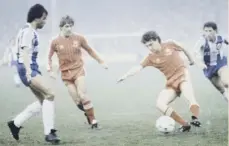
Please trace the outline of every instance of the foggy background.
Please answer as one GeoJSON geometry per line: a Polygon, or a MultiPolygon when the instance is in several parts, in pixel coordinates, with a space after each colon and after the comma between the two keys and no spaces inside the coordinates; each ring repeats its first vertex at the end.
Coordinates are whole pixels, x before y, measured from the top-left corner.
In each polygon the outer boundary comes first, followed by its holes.
{"type": "MultiPolygon", "coordinates": [[[[50,79],[46,71],[42,68],[42,73],[46,81],[55,93],[56,117],[56,126],[66,146],[90,146],[94,145],[99,146],[135,146],[152,145],[163,146],[167,145],[186,146],[223,146],[227,144],[228,122],[227,103],[222,99],[220,94],[203,75],[202,71],[195,66],[189,68],[195,94],[201,109],[201,120],[204,126],[200,129],[195,129],[188,135],[184,134],[172,136],[158,136],[154,127],[156,119],[162,114],[156,108],[157,95],[165,86],[165,78],[159,71],[153,68],[147,68],[137,75],[120,84],[116,84],[116,80],[134,65],[138,64],[141,59],[148,53],[146,48],[140,43],[141,35],[148,30],[154,30],[158,32],[162,39],[173,39],[180,42],[188,49],[192,51],[194,44],[199,38],[201,34],[203,24],[207,21],[215,21],[218,25],[220,34],[228,37],[228,15],[227,0],[93,0],[1,0],[0,11],[1,24],[0,31],[0,57],[3,57],[3,52],[9,40],[16,35],[18,30],[26,23],[26,18],[27,12],[30,6],[38,2],[44,5],[49,12],[47,23],[43,30],[39,30],[40,40],[39,64],[45,65],[47,62],[47,52],[51,38],[57,35],[59,30],[58,26],[60,18],[67,14],[71,16],[75,19],[75,31],[86,36],[90,45],[96,49],[105,59],[108,63],[109,69],[105,70],[94,61],[89,60],[87,55],[85,68],[87,72],[86,80],[88,95],[93,102],[96,110],[96,116],[104,129],[98,135],[85,129],[85,118],[82,112],[78,110],[69,95],[66,87],[60,77],[56,80],[50,79]]],[[[16,88],[14,83],[13,76],[15,70],[9,67],[2,67],[0,75],[0,91],[1,95],[0,100],[0,121],[0,146],[15,145],[14,141],[10,136],[6,121],[11,119],[28,105],[36,100],[29,90],[22,85],[20,88],[16,88]]],[[[28,146],[34,145],[39,146],[44,146],[43,128],[41,118],[37,117],[26,123],[21,135],[23,145],[28,146]]],[[[177,99],[172,105],[185,119],[190,119],[189,108],[182,97],[177,99]]]]}
{"type": "Polygon", "coordinates": [[[160,0],[97,0],[95,1],[87,0],[22,0],[18,1],[12,0],[2,0],[0,8],[2,25],[0,29],[1,34],[0,39],[0,47],[2,51],[7,44],[9,39],[16,35],[18,30],[26,21],[27,12],[30,6],[36,3],[41,3],[46,7],[49,13],[47,23],[44,29],[40,30],[41,46],[40,55],[44,64],[44,58],[46,58],[49,41],[53,36],[57,35],[59,30],[58,25],[61,17],[67,14],[71,16],[75,19],[75,31],[86,36],[91,46],[103,55],[106,54],[105,57],[109,61],[135,61],[139,61],[148,52],[140,42],[141,36],[143,33],[149,30],[156,30],[161,35],[162,39],[174,39],[184,44],[188,49],[192,49],[201,34],[203,23],[207,21],[215,21],[218,25],[220,34],[227,36],[227,20],[228,16],[227,9],[227,0],[160,0]]]}

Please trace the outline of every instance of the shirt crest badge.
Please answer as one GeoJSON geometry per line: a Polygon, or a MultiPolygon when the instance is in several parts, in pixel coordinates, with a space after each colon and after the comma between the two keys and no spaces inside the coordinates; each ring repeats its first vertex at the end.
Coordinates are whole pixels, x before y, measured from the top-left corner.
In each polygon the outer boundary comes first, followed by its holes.
{"type": "Polygon", "coordinates": [[[59,45],[59,49],[61,50],[65,48],[64,47],[63,45],[59,45]]]}
{"type": "Polygon", "coordinates": [[[73,41],[73,47],[78,47],[79,46],[79,42],[77,41],[73,41]]]}
{"type": "Polygon", "coordinates": [[[158,64],[162,61],[158,58],[156,58],[154,61],[154,63],[158,64]]]}
{"type": "Polygon", "coordinates": [[[164,52],[166,53],[164,54],[168,56],[172,54],[172,51],[170,49],[166,48],[164,52]]]}

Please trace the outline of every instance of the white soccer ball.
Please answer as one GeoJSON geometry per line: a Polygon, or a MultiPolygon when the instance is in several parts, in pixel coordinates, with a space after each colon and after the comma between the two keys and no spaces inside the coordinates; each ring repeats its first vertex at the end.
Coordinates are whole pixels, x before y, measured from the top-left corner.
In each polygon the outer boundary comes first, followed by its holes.
{"type": "Polygon", "coordinates": [[[158,131],[166,134],[174,131],[175,129],[175,122],[171,117],[167,116],[162,116],[158,118],[156,122],[156,127],[158,131]]]}

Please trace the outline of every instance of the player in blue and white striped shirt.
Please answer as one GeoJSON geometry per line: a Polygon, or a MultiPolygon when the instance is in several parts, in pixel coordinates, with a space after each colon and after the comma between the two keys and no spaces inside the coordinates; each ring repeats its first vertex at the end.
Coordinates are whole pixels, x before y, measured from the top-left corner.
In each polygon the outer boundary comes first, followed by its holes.
{"type": "Polygon", "coordinates": [[[38,101],[31,104],[27,106],[27,108],[18,115],[11,121],[8,122],[8,125],[14,138],[19,141],[19,133],[21,126],[24,122],[38,113],[42,110],[42,116],[44,127],[45,141],[52,143],[59,143],[60,139],[56,136],[56,131],[54,128],[54,95],[43,81],[37,60],[39,48],[39,39],[37,31],[38,29],[42,29],[45,24],[48,13],[46,9],[40,4],[36,4],[31,7],[28,13],[27,18],[27,23],[19,32],[16,40],[17,52],[17,68],[19,76],[23,84],[27,87],[29,87],[36,97],[37,97],[38,101]]]}
{"type": "Polygon", "coordinates": [[[216,23],[212,22],[206,22],[203,27],[204,33],[200,40],[196,43],[195,49],[196,47],[195,54],[197,61],[197,65],[203,69],[204,74],[211,82],[222,95],[225,100],[228,101],[227,94],[228,86],[228,82],[227,61],[227,57],[225,53],[225,52],[228,47],[228,41],[223,37],[217,33],[218,29],[216,23]]]}

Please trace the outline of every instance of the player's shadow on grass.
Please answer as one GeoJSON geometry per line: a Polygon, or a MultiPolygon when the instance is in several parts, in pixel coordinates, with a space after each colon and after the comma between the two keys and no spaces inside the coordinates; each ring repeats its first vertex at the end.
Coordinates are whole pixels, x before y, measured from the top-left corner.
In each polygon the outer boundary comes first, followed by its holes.
{"type": "MultiPolygon", "coordinates": [[[[57,145],[73,145],[78,146],[79,145],[80,146],[86,144],[86,142],[82,140],[72,141],[62,141],[64,140],[60,141],[61,142],[57,145]]],[[[45,143],[44,145],[51,145],[49,143],[45,143]]]]}
{"type": "Polygon", "coordinates": [[[178,137],[176,136],[181,137],[193,136],[196,135],[203,136],[207,135],[207,132],[202,130],[201,131],[199,130],[192,129],[194,130],[187,132],[181,132],[177,131],[170,133],[166,134],[162,133],[157,133],[156,136],[161,137],[178,137]]]}
{"type": "Polygon", "coordinates": [[[5,139],[1,138],[0,139],[0,146],[21,146],[36,145],[43,145],[43,143],[39,141],[33,141],[21,140],[17,141],[12,138],[3,138],[5,139]]]}

